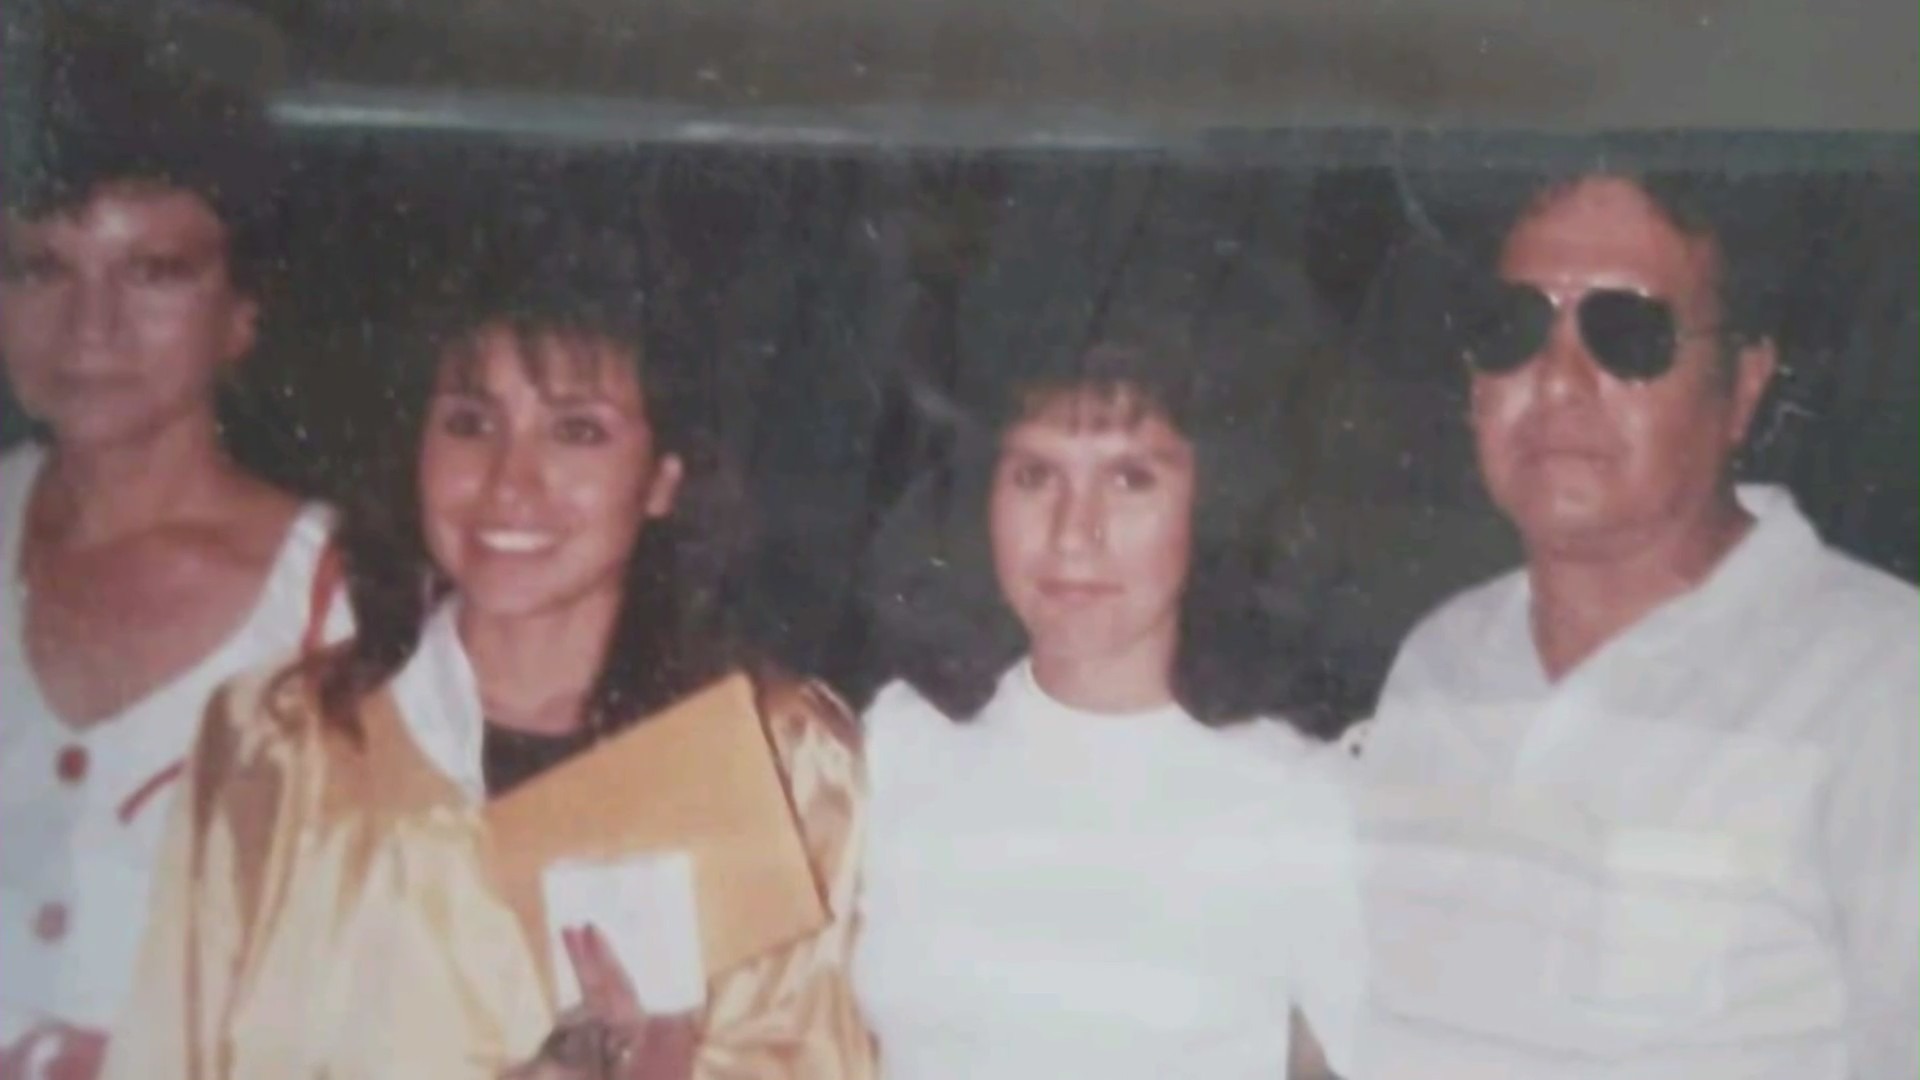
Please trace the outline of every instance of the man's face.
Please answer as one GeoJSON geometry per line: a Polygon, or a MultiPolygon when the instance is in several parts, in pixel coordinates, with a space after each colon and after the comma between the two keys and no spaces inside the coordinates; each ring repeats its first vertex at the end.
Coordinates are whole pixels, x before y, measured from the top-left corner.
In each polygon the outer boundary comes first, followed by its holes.
{"type": "Polygon", "coordinates": [[[1740,348],[1731,371],[1722,367],[1716,245],[1710,240],[1681,234],[1635,183],[1615,178],[1592,178],[1555,194],[1516,224],[1502,249],[1498,271],[1502,280],[1538,288],[1557,308],[1547,340],[1531,358],[1509,373],[1473,373],[1471,417],[1482,474],[1494,501],[1514,523],[1530,551],[1581,555],[1626,551],[1670,530],[1710,524],[1733,455],[1740,445],[1775,365],[1771,343],[1740,348]],[[1625,290],[1670,303],[1679,336],[1672,367],[1647,381],[1626,381],[1603,369],[1581,337],[1576,311],[1585,294],[1596,289],[1625,290]]]}

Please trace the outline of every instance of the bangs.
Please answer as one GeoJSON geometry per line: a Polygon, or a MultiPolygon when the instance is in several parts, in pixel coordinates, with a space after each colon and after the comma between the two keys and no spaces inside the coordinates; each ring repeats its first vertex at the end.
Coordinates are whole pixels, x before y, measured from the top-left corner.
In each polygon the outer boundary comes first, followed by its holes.
{"type": "Polygon", "coordinates": [[[525,377],[545,395],[552,396],[559,388],[570,385],[601,386],[609,376],[628,371],[640,384],[644,399],[645,381],[641,376],[640,349],[588,324],[504,318],[488,321],[448,340],[439,353],[437,376],[449,386],[466,392],[482,389],[482,369],[489,350],[483,346],[492,338],[504,339],[525,377]]]}
{"type": "Polygon", "coordinates": [[[1151,418],[1173,421],[1171,415],[1156,397],[1136,384],[1117,380],[1033,384],[1021,389],[1011,418],[1014,423],[1036,422],[1062,427],[1074,432],[1095,433],[1130,429],[1151,418]]]}
{"type": "Polygon", "coordinates": [[[1185,429],[1175,398],[1181,396],[1169,364],[1158,362],[1139,350],[1103,343],[1083,352],[1073,364],[1017,382],[1012,389],[1011,407],[1005,416],[1005,425],[1036,421],[1062,426],[1070,430],[1094,432],[1128,429],[1156,416],[1184,433],[1185,429]]]}

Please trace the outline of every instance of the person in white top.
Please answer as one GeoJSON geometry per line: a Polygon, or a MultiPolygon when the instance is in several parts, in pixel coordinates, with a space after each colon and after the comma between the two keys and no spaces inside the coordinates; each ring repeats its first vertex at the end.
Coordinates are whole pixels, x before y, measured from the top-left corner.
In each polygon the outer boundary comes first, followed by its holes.
{"type": "Polygon", "coordinates": [[[1663,180],[1593,173],[1537,188],[1519,203],[1463,346],[1471,371],[1471,418],[1484,482],[1526,547],[1526,567],[1452,599],[1418,625],[1393,666],[1377,713],[1355,745],[1368,786],[1368,912],[1375,996],[1361,1067],[1368,1077],[1667,1077],[1691,1080],[1888,1080],[1920,1074],[1920,940],[1920,603],[1913,588],[1826,547],[1781,488],[1734,486],[1729,473],[1777,364],[1765,300],[1739,242],[1739,196],[1699,199],[1663,180]]]}
{"type": "Polygon", "coordinates": [[[45,99],[53,103],[32,153],[6,156],[24,169],[8,177],[0,236],[0,349],[10,387],[43,436],[0,459],[0,682],[8,691],[0,738],[0,816],[9,830],[0,864],[0,1076],[92,1076],[130,979],[145,915],[148,881],[177,774],[212,688],[225,678],[295,648],[306,631],[328,525],[325,514],[246,472],[222,446],[215,389],[254,346],[258,309],[254,227],[266,207],[254,174],[261,156],[240,102],[214,88],[84,55],[70,57],[45,99]]]}
{"type": "Polygon", "coordinates": [[[1023,354],[1027,369],[1004,381],[985,436],[959,453],[954,471],[927,491],[945,493],[939,555],[909,562],[880,616],[898,680],[884,688],[865,715],[870,792],[854,981],[887,1080],[1213,1077],[1285,1077],[1296,1052],[1347,1072],[1365,972],[1350,812],[1333,778],[1334,751],[1315,728],[1314,665],[1284,641],[1286,626],[1257,601],[1266,551],[1246,538],[1273,534],[1256,493],[1273,474],[1233,467],[1264,443],[1254,412],[1273,400],[1251,381],[1274,378],[1272,355],[1236,372],[1182,320],[1115,304],[1139,326],[1106,325],[1097,345],[1023,354]]]}

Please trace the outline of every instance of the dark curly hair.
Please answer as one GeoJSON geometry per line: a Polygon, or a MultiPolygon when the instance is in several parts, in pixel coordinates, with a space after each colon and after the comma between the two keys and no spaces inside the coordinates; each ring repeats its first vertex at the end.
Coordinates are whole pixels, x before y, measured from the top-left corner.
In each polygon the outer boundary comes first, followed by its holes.
{"type": "MultiPolygon", "coordinates": [[[[11,63],[30,45],[41,55],[38,63],[10,68],[4,144],[0,149],[0,204],[15,219],[34,223],[81,214],[94,199],[119,186],[185,192],[206,206],[223,227],[225,273],[236,289],[260,304],[262,319],[260,352],[272,354],[275,296],[282,284],[284,171],[264,101],[251,89],[232,85],[167,59],[166,51],[127,22],[125,10],[88,11],[88,4],[44,4],[40,38],[7,49],[11,63]]],[[[277,357],[256,356],[214,384],[212,402],[223,444],[243,466],[271,480],[304,487],[285,463],[299,418],[282,391],[277,357]]],[[[33,420],[27,430],[42,440],[51,434],[33,420]]]]}
{"type": "Polygon", "coordinates": [[[1083,303],[1054,304],[1042,312],[1009,313],[1021,342],[1011,349],[975,334],[950,412],[958,416],[948,457],[911,490],[880,541],[876,620],[884,665],[953,719],[970,719],[990,700],[1001,674],[1027,650],[1026,636],[1005,601],[993,570],[987,522],[988,489],[1004,431],[1067,397],[1085,395],[1122,410],[1120,418],[1160,415],[1192,443],[1197,457],[1192,548],[1172,687],[1178,704],[1203,724],[1220,725],[1265,716],[1284,718],[1310,734],[1332,736],[1340,726],[1330,700],[1331,668],[1314,643],[1301,549],[1312,536],[1298,497],[1313,466],[1318,414],[1309,380],[1329,349],[1328,324],[1302,280],[1290,276],[1287,289],[1201,282],[1197,299],[1193,274],[1150,273],[1091,308],[1083,303]]]}
{"type": "MultiPolygon", "coordinates": [[[[543,226],[481,237],[408,335],[387,387],[387,420],[343,501],[337,539],[357,626],[354,638],[311,662],[321,704],[331,723],[356,733],[359,701],[389,681],[416,651],[426,616],[454,587],[430,557],[423,534],[416,472],[425,415],[435,381],[446,366],[475,364],[474,339],[484,330],[505,329],[530,347],[551,338],[608,344],[636,368],[656,448],[682,458],[684,477],[673,514],[646,527],[627,562],[624,597],[598,675],[583,708],[586,726],[604,735],[664,707],[737,664],[734,636],[723,617],[731,571],[746,535],[738,486],[711,430],[711,396],[703,382],[710,372],[690,335],[670,315],[674,307],[652,294],[635,239],[596,229],[543,226]]],[[[540,350],[526,346],[519,351],[533,365],[540,350]]]]}
{"type": "Polygon", "coordinates": [[[141,183],[187,191],[202,200],[226,228],[228,271],[237,288],[257,297],[266,289],[278,231],[282,178],[266,104],[254,93],[166,60],[163,49],[131,26],[72,4],[48,6],[36,79],[16,89],[35,106],[9,118],[0,200],[9,213],[31,221],[79,211],[106,186],[141,183]]]}

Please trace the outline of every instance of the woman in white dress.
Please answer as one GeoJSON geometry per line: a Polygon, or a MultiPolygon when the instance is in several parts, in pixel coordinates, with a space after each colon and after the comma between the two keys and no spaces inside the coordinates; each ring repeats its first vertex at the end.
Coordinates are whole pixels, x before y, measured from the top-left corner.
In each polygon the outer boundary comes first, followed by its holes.
{"type": "Polygon", "coordinates": [[[306,629],[328,527],[326,515],[246,471],[224,448],[216,392],[254,347],[266,191],[257,169],[265,158],[243,104],[225,93],[96,55],[64,56],[63,80],[41,88],[50,106],[35,146],[10,154],[0,246],[0,351],[11,390],[39,429],[38,438],[0,458],[0,681],[8,695],[0,736],[0,814],[10,837],[0,850],[0,1077],[93,1075],[132,974],[153,862],[178,769],[214,685],[297,645],[306,629]]]}
{"type": "Polygon", "coordinates": [[[941,548],[883,593],[897,606],[882,620],[900,679],[883,689],[865,717],[871,798],[854,981],[888,1080],[1210,1077],[1274,1080],[1311,1055],[1303,1027],[1335,1071],[1345,1071],[1361,1003],[1364,966],[1349,812],[1336,785],[1312,657],[1261,597],[1277,567],[1275,504],[1262,492],[1282,471],[1273,430],[1258,414],[1273,404],[1287,352],[1241,357],[1198,327],[1133,309],[1134,326],[1107,325],[1094,345],[1022,354],[1026,369],[1002,380],[980,445],[958,451],[929,531],[941,548]]]}

